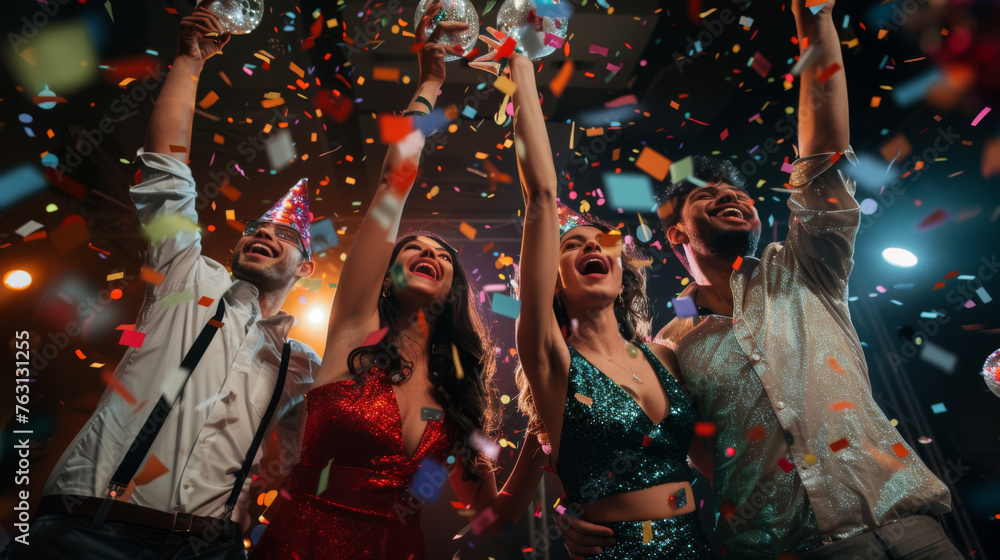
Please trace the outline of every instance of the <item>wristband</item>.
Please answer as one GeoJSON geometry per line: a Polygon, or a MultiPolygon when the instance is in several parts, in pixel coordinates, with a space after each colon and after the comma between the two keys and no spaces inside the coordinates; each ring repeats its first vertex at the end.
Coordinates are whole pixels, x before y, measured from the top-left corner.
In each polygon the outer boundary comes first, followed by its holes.
{"type": "Polygon", "coordinates": [[[424,104],[428,109],[428,113],[434,110],[434,108],[428,100],[421,96],[417,96],[414,101],[420,103],[424,104]]]}

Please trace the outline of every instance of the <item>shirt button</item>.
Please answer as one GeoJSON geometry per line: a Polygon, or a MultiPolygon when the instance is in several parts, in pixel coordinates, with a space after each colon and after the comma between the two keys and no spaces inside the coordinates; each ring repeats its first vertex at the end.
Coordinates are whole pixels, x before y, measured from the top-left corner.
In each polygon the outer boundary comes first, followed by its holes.
{"type": "Polygon", "coordinates": [[[777,401],[775,404],[776,407],[780,410],[786,409],[785,408],[785,403],[782,401],[777,401]]]}

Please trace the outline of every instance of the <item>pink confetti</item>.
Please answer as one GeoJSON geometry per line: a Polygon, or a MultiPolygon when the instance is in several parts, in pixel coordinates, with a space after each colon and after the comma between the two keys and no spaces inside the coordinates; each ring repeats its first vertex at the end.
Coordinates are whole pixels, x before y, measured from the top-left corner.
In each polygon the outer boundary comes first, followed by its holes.
{"type": "Polygon", "coordinates": [[[972,122],[972,126],[977,126],[980,121],[991,111],[991,107],[985,107],[972,122]]]}
{"type": "Polygon", "coordinates": [[[795,170],[792,164],[788,162],[783,162],[782,167],[781,165],[781,170],[786,173],[791,173],[795,170]]]}
{"type": "Polygon", "coordinates": [[[607,56],[608,52],[608,48],[599,46],[600,45],[591,44],[589,50],[589,54],[599,54],[603,56],[607,56]]]}
{"type": "Polygon", "coordinates": [[[545,37],[544,44],[556,48],[560,48],[565,43],[565,39],[556,35],[546,32],[545,37]]]}
{"type": "Polygon", "coordinates": [[[141,348],[143,344],[145,336],[145,333],[138,332],[133,330],[123,330],[119,343],[119,344],[137,348],[141,348]]]}
{"type": "Polygon", "coordinates": [[[611,108],[634,104],[638,103],[637,97],[633,94],[629,94],[612,100],[605,103],[605,107],[611,108]]]}

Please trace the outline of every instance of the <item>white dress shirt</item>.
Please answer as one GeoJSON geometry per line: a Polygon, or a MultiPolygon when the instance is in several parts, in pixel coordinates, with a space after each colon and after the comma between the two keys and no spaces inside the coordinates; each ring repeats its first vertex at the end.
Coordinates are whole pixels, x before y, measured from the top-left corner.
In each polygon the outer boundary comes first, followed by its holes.
{"type": "MultiPolygon", "coordinates": [[[[262,320],[257,288],[247,281],[232,280],[225,266],[202,255],[200,232],[180,231],[149,247],[145,265],[165,275],[160,285],[150,284],[134,330],[146,334],[141,348],[128,347],[112,378],[135,396],[136,404],[128,404],[120,393],[108,388],[96,410],[59,460],[45,487],[44,493],[106,497],[109,481],[161,394],[177,393],[168,389],[189,349],[215,312],[221,296],[227,308],[220,327],[170,412],[146,457],[155,456],[169,471],[146,484],[134,487],[129,502],[162,511],[218,517],[224,514],[225,504],[275,388],[282,350],[294,317],[284,312],[262,320]],[[198,303],[203,296],[213,300],[206,306],[198,303]]],[[[174,213],[197,223],[195,184],[189,168],[171,156],[139,152],[142,182],[129,190],[144,226],[159,217],[174,213]]],[[[311,348],[291,339],[291,355],[285,384],[271,427],[281,439],[282,465],[288,469],[298,458],[297,405],[310,385],[321,360],[311,348]]],[[[233,518],[247,526],[248,476],[233,518]]],[[[250,475],[259,472],[260,449],[250,475]]]]}

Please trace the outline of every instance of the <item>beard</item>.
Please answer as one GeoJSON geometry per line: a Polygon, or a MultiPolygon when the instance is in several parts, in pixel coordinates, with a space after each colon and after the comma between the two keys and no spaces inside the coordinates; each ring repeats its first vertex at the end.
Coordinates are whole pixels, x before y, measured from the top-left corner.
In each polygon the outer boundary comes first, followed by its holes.
{"type": "Polygon", "coordinates": [[[231,269],[234,277],[254,284],[261,292],[268,292],[284,288],[294,277],[295,267],[291,265],[290,259],[286,259],[276,265],[268,266],[247,263],[240,258],[242,254],[234,252],[231,263],[231,269]]]}
{"type": "Polygon", "coordinates": [[[744,229],[721,228],[712,223],[710,217],[696,222],[694,231],[697,235],[691,236],[691,245],[700,253],[721,259],[734,260],[738,257],[755,256],[761,235],[760,225],[744,229]]]}

